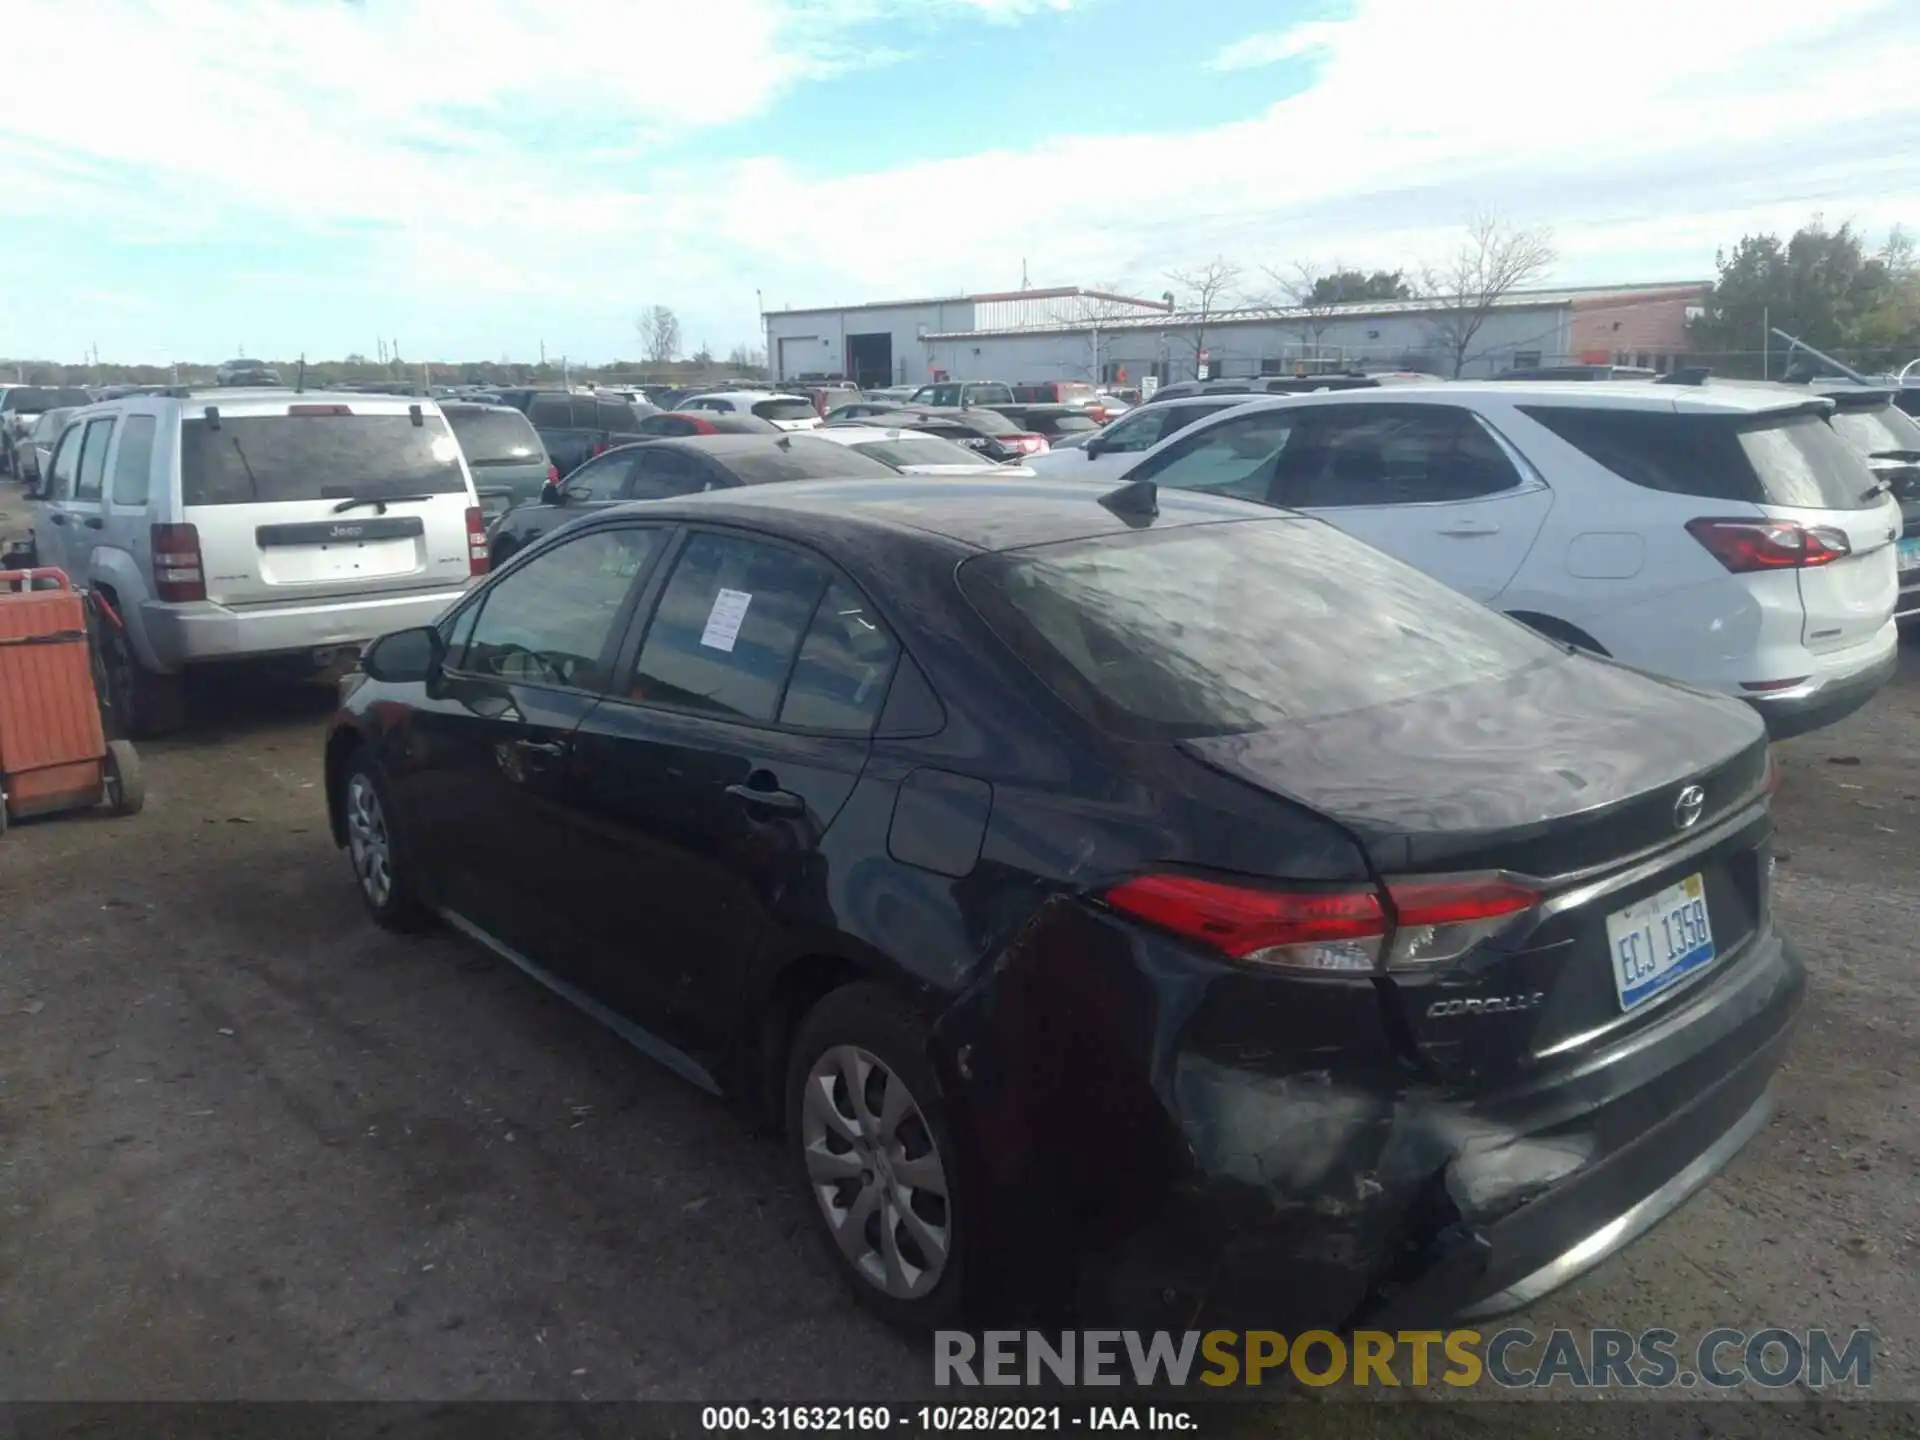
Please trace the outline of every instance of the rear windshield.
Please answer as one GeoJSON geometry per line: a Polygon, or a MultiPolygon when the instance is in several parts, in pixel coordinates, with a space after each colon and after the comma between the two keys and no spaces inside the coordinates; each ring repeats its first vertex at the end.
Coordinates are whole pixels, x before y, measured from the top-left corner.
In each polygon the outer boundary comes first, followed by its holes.
{"type": "Polygon", "coordinates": [[[1837,411],[1831,421],[1834,429],[1859,453],[1870,456],[1891,451],[1920,451],[1920,424],[1891,403],[1873,408],[1844,408],[1837,411]]]}
{"type": "Polygon", "coordinates": [[[784,422],[801,421],[816,418],[818,413],[811,402],[797,399],[759,401],[753,404],[752,413],[761,418],[773,422],[784,422]]]}
{"type": "Polygon", "coordinates": [[[202,417],[182,420],[182,503],[201,506],[461,493],[467,488],[459,445],[440,416],[424,416],[419,426],[404,415],[221,416],[217,426],[202,417]]]}
{"type": "Polygon", "coordinates": [[[790,445],[773,444],[725,453],[721,463],[745,485],[824,478],[888,478],[899,472],[876,460],[850,452],[850,448],[823,441],[808,441],[795,437],[790,445]]]}
{"type": "Polygon", "coordinates": [[[1024,433],[1023,427],[996,411],[974,409],[968,411],[964,420],[956,422],[979,433],[991,435],[1008,435],[1024,433]]]}
{"type": "Polygon", "coordinates": [[[847,448],[891,466],[963,465],[977,468],[985,463],[978,453],[937,436],[925,435],[913,440],[885,438],[855,444],[847,448]]]}
{"type": "Polygon", "coordinates": [[[92,403],[92,398],[86,390],[74,388],[18,387],[7,392],[4,398],[4,407],[22,413],[40,413],[56,407],[80,407],[92,403]]]}
{"type": "Polygon", "coordinates": [[[537,433],[523,413],[505,408],[497,410],[449,410],[446,417],[464,452],[470,467],[522,463],[544,459],[544,448],[537,433]]]}
{"type": "Polygon", "coordinates": [[[1415,700],[1455,686],[1495,680],[1561,656],[1547,641],[1402,563],[1318,521],[1287,518],[1140,532],[982,556],[960,567],[961,588],[1004,642],[1064,700],[1096,723],[1135,739],[1168,739],[1271,728],[1415,700]]]}
{"type": "Polygon", "coordinates": [[[1819,414],[1806,413],[1745,418],[1678,414],[1666,411],[1578,407],[1520,406],[1522,412],[1621,477],[1644,488],[1699,497],[1768,505],[1841,510],[1871,509],[1882,501],[1866,463],[1819,414]]]}

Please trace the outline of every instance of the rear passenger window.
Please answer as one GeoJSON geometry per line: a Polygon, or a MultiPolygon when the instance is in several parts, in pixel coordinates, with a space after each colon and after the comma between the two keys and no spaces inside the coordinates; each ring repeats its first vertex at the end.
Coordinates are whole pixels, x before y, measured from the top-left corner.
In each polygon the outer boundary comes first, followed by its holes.
{"type": "Polygon", "coordinates": [[[617,401],[597,400],[595,404],[596,418],[596,428],[625,433],[633,432],[638,418],[627,404],[617,401]]]}
{"type": "Polygon", "coordinates": [[[619,498],[627,500],[662,499],[697,493],[710,488],[710,474],[700,462],[674,451],[646,449],[640,456],[619,498]]]}
{"type": "Polygon", "coordinates": [[[513,682],[595,690],[605,688],[601,659],[627,596],[659,547],[663,532],[655,529],[622,528],[594,531],[537,556],[495,583],[488,591],[456,667],[466,672],[513,682]]]}
{"type": "Polygon", "coordinates": [[[115,507],[144,508],[149,498],[150,475],[157,422],[152,415],[134,415],[127,418],[123,426],[120,447],[115,459],[112,498],[115,507]]]}
{"type": "Polygon", "coordinates": [[[790,670],[830,578],[823,566],[792,551],[731,536],[698,533],[689,540],[660,599],[638,659],[630,693],[633,699],[760,723],[773,722],[790,670]]]}
{"type": "Polygon", "coordinates": [[[1312,442],[1300,466],[1282,477],[1278,503],[1303,507],[1379,506],[1467,500],[1516,488],[1522,480],[1488,431],[1470,413],[1449,406],[1366,405],[1315,410],[1311,428],[1312,442]]]}
{"type": "Polygon", "coordinates": [[[102,495],[106,459],[114,426],[113,417],[90,420],[86,427],[73,499],[80,502],[99,501],[102,495]]]}
{"type": "Polygon", "coordinates": [[[817,607],[801,648],[780,712],[780,723],[796,727],[859,734],[870,733],[884,703],[899,647],[869,606],[849,588],[837,582],[828,586],[817,607]]]}
{"type": "Polygon", "coordinates": [[[573,411],[570,398],[564,395],[536,397],[531,403],[527,412],[530,420],[536,427],[549,428],[573,428],[573,411]]]}

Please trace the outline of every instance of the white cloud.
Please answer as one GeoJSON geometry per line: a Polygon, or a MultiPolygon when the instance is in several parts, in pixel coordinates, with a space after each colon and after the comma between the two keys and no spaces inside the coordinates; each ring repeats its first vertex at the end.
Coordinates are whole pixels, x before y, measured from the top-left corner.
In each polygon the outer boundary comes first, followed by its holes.
{"type": "Polygon", "coordinates": [[[1339,40],[1347,22],[1337,21],[1309,21],[1278,31],[1251,35],[1225,45],[1209,62],[1207,68],[1217,71],[1230,71],[1259,68],[1327,50],[1339,40]]]}
{"type": "MultiPolygon", "coordinates": [[[[680,308],[690,339],[725,347],[756,334],[755,288],[772,304],[824,303],[1017,284],[1024,262],[1037,284],[1116,279],[1157,295],[1165,269],[1222,252],[1251,266],[1308,258],[1403,267],[1433,255],[1474,207],[1555,228],[1566,281],[1699,276],[1744,228],[1791,228],[1816,210],[1875,230],[1920,216],[1920,43],[1903,0],[1616,0],[1604,7],[1557,6],[1547,25],[1536,0],[1355,0],[1349,14],[1253,37],[1214,56],[1215,69],[1306,57],[1307,87],[1241,121],[1194,133],[1051,137],[1017,148],[822,178],[797,154],[688,166],[668,158],[686,133],[759,113],[796,86],[940,38],[942,25],[1020,22],[1065,0],[462,0],[455,14],[426,0],[298,6],[255,0],[172,0],[163,13],[96,2],[85,27],[89,103],[73,104],[69,66],[18,67],[0,93],[0,189],[18,218],[53,217],[129,246],[251,235],[250,284],[296,267],[302,288],[406,316],[412,349],[528,347],[529,332],[581,356],[635,348],[628,318],[645,301],[680,308]],[[331,234],[359,267],[316,272],[296,243],[331,234]],[[1031,196],[1024,205],[980,204],[985,196],[1031,196]]],[[[73,41],[73,9],[58,0],[12,0],[6,31],[17,54],[64,52],[73,41]]],[[[1109,24],[1153,26],[1160,7],[1129,11],[1109,0],[1109,24]]]]}

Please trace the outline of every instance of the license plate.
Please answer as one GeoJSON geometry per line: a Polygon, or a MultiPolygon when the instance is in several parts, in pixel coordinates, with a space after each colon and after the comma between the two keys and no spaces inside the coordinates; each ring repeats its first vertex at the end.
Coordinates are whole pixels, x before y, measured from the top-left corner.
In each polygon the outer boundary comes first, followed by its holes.
{"type": "Polygon", "coordinates": [[[1609,915],[1606,924],[1617,992],[1622,1010],[1631,1010],[1712,961],[1715,954],[1702,877],[1695,873],[1677,884],[1609,915]]]}
{"type": "Polygon", "coordinates": [[[1897,541],[1898,569],[1903,572],[1920,569],[1920,537],[1904,538],[1897,541]]]}

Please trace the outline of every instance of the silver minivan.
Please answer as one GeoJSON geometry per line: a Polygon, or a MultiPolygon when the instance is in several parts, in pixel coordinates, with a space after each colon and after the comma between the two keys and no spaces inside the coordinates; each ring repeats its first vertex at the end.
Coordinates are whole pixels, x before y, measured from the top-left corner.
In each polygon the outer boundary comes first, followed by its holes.
{"type": "Polygon", "coordinates": [[[462,450],[435,401],[412,397],[223,388],[131,396],[75,411],[63,428],[33,500],[35,559],[60,568],[104,602],[101,643],[111,705],[133,733],[165,733],[184,722],[183,675],[190,666],[270,656],[321,672],[351,661],[365,642],[389,631],[430,623],[488,568],[484,524],[462,450]]]}

